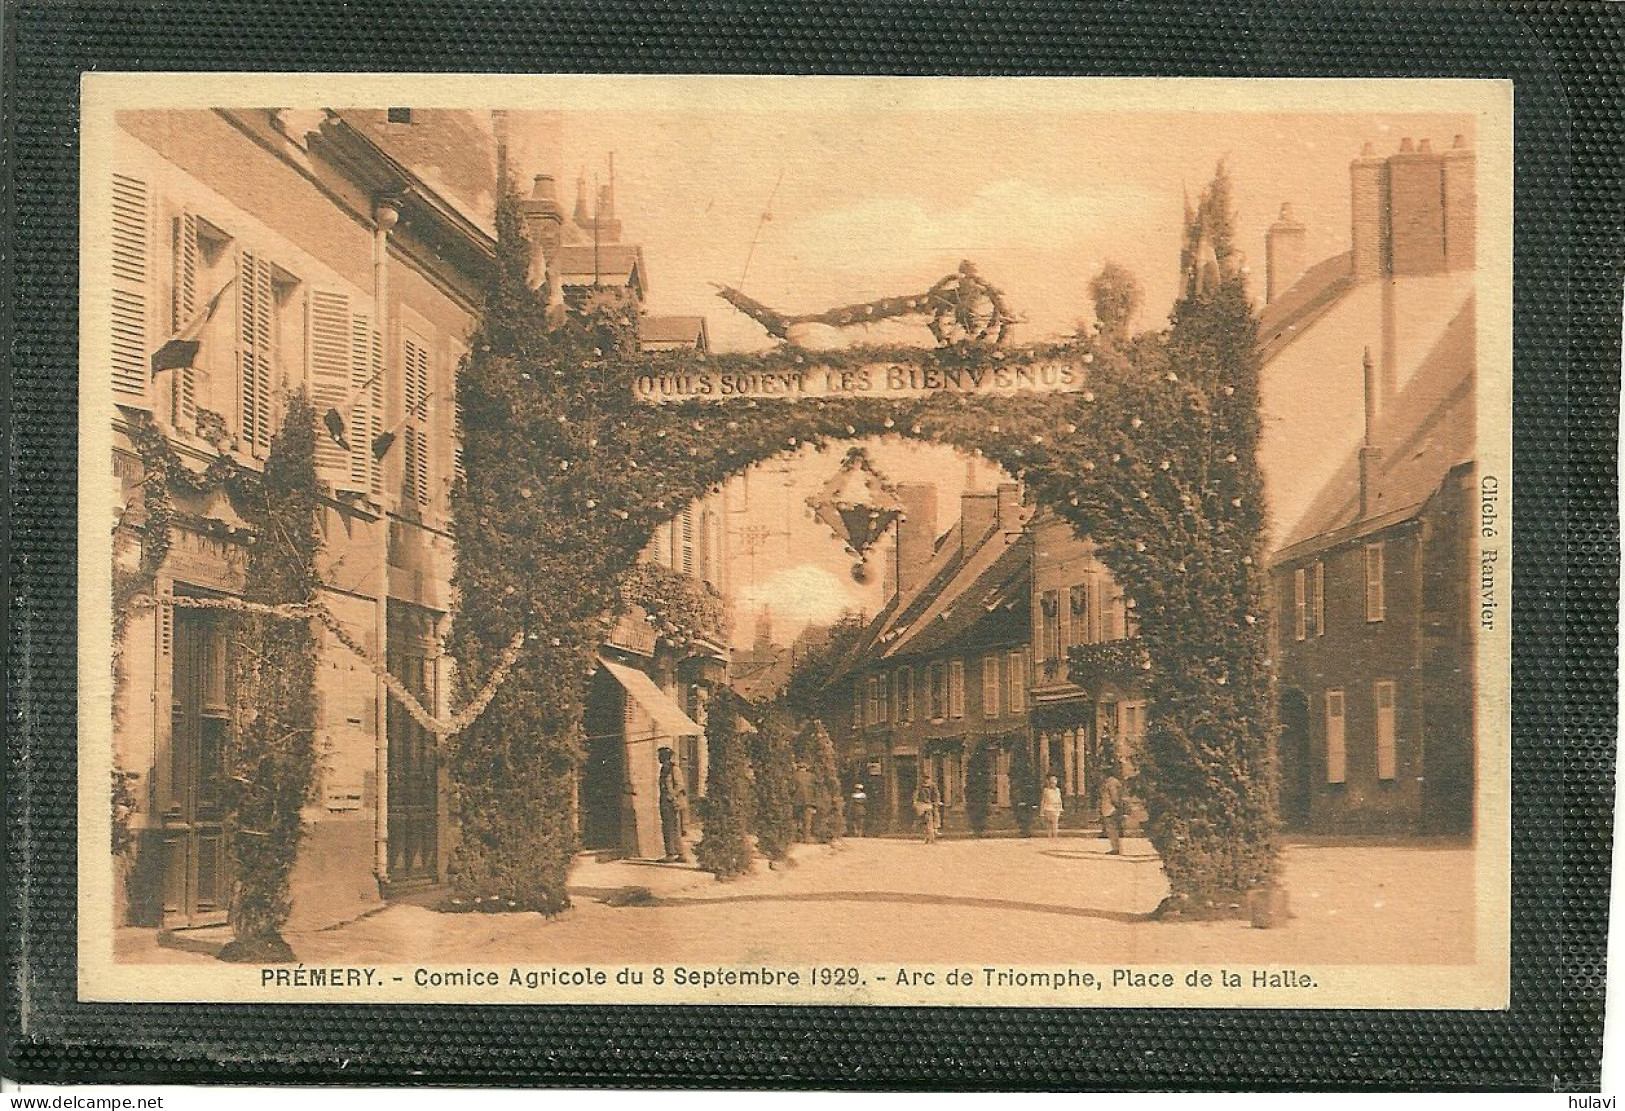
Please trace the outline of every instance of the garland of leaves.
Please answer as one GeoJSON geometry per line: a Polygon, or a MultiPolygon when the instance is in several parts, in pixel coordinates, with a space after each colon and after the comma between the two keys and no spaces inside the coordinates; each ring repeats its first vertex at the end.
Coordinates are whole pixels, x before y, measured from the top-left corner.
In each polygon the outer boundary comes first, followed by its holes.
{"type": "MultiPolygon", "coordinates": [[[[233,881],[227,916],[235,937],[219,954],[221,961],[260,962],[294,959],[280,932],[291,912],[290,881],[303,831],[302,812],[316,783],[316,643],[309,621],[280,621],[258,614],[240,614],[234,617],[230,654],[233,735],[225,754],[224,823],[233,858],[233,881]]],[[[315,417],[307,397],[300,391],[289,396],[281,429],[273,436],[258,496],[246,500],[244,515],[257,540],[249,549],[243,601],[272,606],[311,597],[318,585],[316,561],[321,545],[319,489],[315,469],[315,417]]]]}
{"type": "Polygon", "coordinates": [[[1143,644],[1136,636],[1072,647],[1068,652],[1069,676],[1072,682],[1090,688],[1102,681],[1127,681],[1141,676],[1151,668],[1151,662],[1143,644]]]}
{"type": "Polygon", "coordinates": [[[460,737],[451,764],[464,840],[457,871],[464,890],[547,911],[568,906],[567,875],[575,844],[572,810],[584,683],[647,537],[682,507],[746,468],[803,447],[889,435],[932,441],[980,453],[1025,483],[1028,493],[1094,540],[1101,559],[1137,604],[1138,628],[1153,667],[1146,675],[1150,709],[1141,787],[1152,814],[1148,826],[1181,912],[1225,911],[1275,871],[1273,717],[1265,637],[1256,322],[1229,240],[1228,182],[1220,171],[1205,194],[1191,230],[1216,245],[1218,274],[1186,288],[1165,330],[1128,339],[1112,334],[1042,349],[862,349],[815,354],[786,347],[758,356],[638,352],[635,303],[589,297],[556,328],[548,324],[545,295],[526,286],[529,252],[511,193],[498,208],[499,260],[461,385],[468,481],[455,503],[460,607],[453,623],[453,656],[468,661],[496,658],[513,620],[551,627],[554,648],[523,657],[484,717],[460,737]],[[1087,388],[1067,394],[986,396],[944,391],[921,397],[770,399],[642,405],[634,401],[633,378],[653,372],[859,366],[889,359],[920,365],[994,367],[1048,360],[1088,369],[1087,388]]]}
{"type": "Polygon", "coordinates": [[[688,576],[659,564],[642,563],[628,573],[621,585],[621,598],[625,606],[640,606],[659,635],[676,648],[682,649],[702,640],[726,639],[728,634],[725,608],[720,598],[688,576]]]}

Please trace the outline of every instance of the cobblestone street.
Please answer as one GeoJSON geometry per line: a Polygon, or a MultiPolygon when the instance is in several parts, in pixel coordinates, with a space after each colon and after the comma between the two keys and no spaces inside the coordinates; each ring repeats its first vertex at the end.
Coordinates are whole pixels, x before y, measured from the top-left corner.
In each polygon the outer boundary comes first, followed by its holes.
{"type": "MultiPolygon", "coordinates": [[[[304,962],[450,964],[489,959],[574,962],[851,963],[875,962],[1040,964],[1247,961],[1266,963],[1452,963],[1472,960],[1473,854],[1465,842],[1290,842],[1284,856],[1284,877],[1294,917],[1283,927],[1265,932],[1240,921],[1168,923],[1146,920],[1167,891],[1157,860],[1145,840],[1127,840],[1124,857],[1107,856],[1103,839],[1065,836],[1057,841],[1016,839],[947,840],[931,846],[902,839],[852,839],[833,847],[798,847],[798,865],[722,884],[691,868],[624,861],[580,864],[572,877],[576,907],[551,921],[532,914],[451,914],[401,903],[336,929],[288,936],[304,962]],[[648,898],[625,905],[630,888],[647,888],[648,898]]],[[[207,962],[208,956],[162,949],[125,959],[207,962]]]]}

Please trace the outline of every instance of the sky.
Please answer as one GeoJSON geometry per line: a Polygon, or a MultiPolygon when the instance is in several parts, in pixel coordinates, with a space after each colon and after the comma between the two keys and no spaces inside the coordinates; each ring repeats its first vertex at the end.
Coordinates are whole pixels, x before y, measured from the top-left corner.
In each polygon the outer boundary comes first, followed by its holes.
{"type": "MultiPolygon", "coordinates": [[[[611,151],[623,238],[645,249],[651,314],[704,314],[718,350],[761,350],[773,343],[760,327],[716,298],[713,284],[734,285],[783,312],[815,312],[851,302],[923,291],[969,258],[1018,315],[1017,344],[1063,337],[1090,320],[1087,283],[1107,259],[1134,271],[1146,293],[1135,328],[1164,324],[1177,284],[1184,193],[1196,196],[1222,159],[1233,181],[1238,241],[1258,297],[1262,297],[1265,231],[1287,201],[1305,226],[1309,264],[1349,249],[1348,165],[1367,141],[1385,155],[1410,136],[1447,147],[1457,132],[1473,137],[1472,117],[1410,114],[1091,111],[1083,94],[1077,111],[933,110],[875,99],[862,108],[788,111],[665,109],[512,114],[509,157],[523,184],[539,169],[555,174],[567,213],[573,206],[577,174],[593,185],[607,181],[611,151]]],[[[849,605],[873,613],[880,603],[878,567],[867,589],[854,584],[839,541],[809,519],[803,501],[839,464],[844,445],[819,456],[797,455],[784,473],[754,475],[746,510],[739,478],[730,489],[730,542],[739,642],[748,642],[755,605],[773,601],[776,640],[787,641],[808,621],[828,621],[849,605]],[[753,562],[749,526],[759,533],[753,562]]],[[[876,449],[875,461],[889,478],[931,475],[939,480],[939,523],[946,529],[965,478],[964,458],[944,449],[892,443],[876,449]]],[[[922,324],[888,324],[854,340],[930,342],[922,324]]],[[[982,486],[997,478],[984,464],[982,486]]]]}

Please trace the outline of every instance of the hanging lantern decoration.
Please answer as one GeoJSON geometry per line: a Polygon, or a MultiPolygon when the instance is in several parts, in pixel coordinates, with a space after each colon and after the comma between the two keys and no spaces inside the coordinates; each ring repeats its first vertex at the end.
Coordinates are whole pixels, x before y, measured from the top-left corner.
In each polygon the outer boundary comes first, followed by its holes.
{"type": "Polygon", "coordinates": [[[823,485],[817,495],[809,496],[806,501],[815,518],[824,524],[844,546],[847,553],[856,559],[850,574],[861,584],[869,580],[868,555],[885,531],[903,515],[896,488],[877,471],[863,447],[851,448],[837,470],[823,485]]]}

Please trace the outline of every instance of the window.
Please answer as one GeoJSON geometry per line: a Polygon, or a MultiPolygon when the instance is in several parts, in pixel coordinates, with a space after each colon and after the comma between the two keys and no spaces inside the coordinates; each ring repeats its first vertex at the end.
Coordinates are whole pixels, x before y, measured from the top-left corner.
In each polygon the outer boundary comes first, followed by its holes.
{"type": "Polygon", "coordinates": [[[1300,568],[1293,572],[1294,639],[1302,642],[1306,637],[1306,620],[1307,610],[1306,587],[1306,569],[1300,568]]]}
{"type": "Polygon", "coordinates": [[[945,719],[947,714],[947,684],[945,664],[938,662],[930,665],[930,716],[932,721],[940,721],[945,719]]]}
{"type": "Polygon", "coordinates": [[[852,711],[853,725],[855,729],[862,729],[865,723],[864,714],[864,695],[865,687],[862,680],[854,680],[853,685],[853,704],[852,711]]]}
{"type": "Polygon", "coordinates": [[[1026,665],[1024,652],[1016,651],[1008,655],[1008,696],[1007,700],[1008,712],[1013,715],[1024,713],[1026,708],[1026,665]]]}
{"type": "Polygon", "coordinates": [[[680,517],[678,526],[680,541],[678,546],[679,554],[678,564],[675,568],[684,574],[693,575],[695,566],[695,555],[693,507],[688,505],[683,511],[680,517]]]}
{"type": "Polygon", "coordinates": [[[1316,637],[1324,636],[1326,630],[1325,605],[1325,567],[1323,562],[1317,561],[1313,567],[1312,610],[1311,614],[1316,637]]]}
{"type": "Polygon", "coordinates": [[[1384,545],[1381,541],[1365,546],[1365,599],[1366,621],[1371,622],[1378,622],[1384,619],[1385,600],[1384,595],[1384,545]]]}
{"type": "Polygon", "coordinates": [[[387,122],[391,124],[409,124],[413,122],[411,108],[396,107],[387,109],[387,122]]]}
{"type": "Polygon", "coordinates": [[[1396,776],[1395,705],[1395,685],[1393,681],[1385,680],[1374,683],[1374,695],[1376,730],[1376,755],[1377,775],[1379,780],[1392,781],[1396,776]]]}
{"type": "Polygon", "coordinates": [[[963,660],[955,659],[949,663],[948,686],[949,716],[955,719],[962,719],[965,715],[965,669],[963,660]]]}
{"type": "Polygon", "coordinates": [[[1061,653],[1061,636],[1058,591],[1050,590],[1042,593],[1040,603],[1041,617],[1042,657],[1046,662],[1059,660],[1061,653]]]}
{"type": "Polygon", "coordinates": [[[216,398],[210,386],[215,382],[228,383],[235,377],[230,364],[213,365],[220,352],[229,349],[229,331],[216,331],[215,319],[224,317],[217,311],[233,278],[236,263],[231,236],[194,212],[182,211],[171,219],[171,275],[168,335],[194,344],[187,365],[175,366],[169,375],[165,391],[170,397],[169,414],[172,424],[187,430],[194,428],[200,405],[216,411],[232,409],[231,401],[216,398]],[[223,346],[213,341],[216,335],[228,340],[223,346]]]}
{"type": "Polygon", "coordinates": [[[146,182],[121,174],[112,175],[111,312],[111,374],[115,402],[145,408],[150,368],[149,306],[150,290],[150,198],[146,182]]]}
{"type": "Polygon", "coordinates": [[[865,718],[868,722],[877,724],[882,720],[879,711],[879,679],[875,676],[870,676],[867,681],[867,701],[865,718]]]}
{"type": "Polygon", "coordinates": [[[432,444],[429,433],[429,402],[432,396],[430,385],[432,378],[429,342],[414,333],[403,332],[402,345],[402,426],[403,440],[402,501],[423,508],[430,504],[430,489],[432,444]]]}
{"type": "Polygon", "coordinates": [[[983,691],[983,716],[990,719],[998,717],[1000,712],[1000,686],[999,663],[997,656],[990,655],[983,658],[982,665],[983,691]]]}
{"type": "Polygon", "coordinates": [[[1126,760],[1132,760],[1142,747],[1145,727],[1146,701],[1127,701],[1119,704],[1121,719],[1118,750],[1120,757],[1126,760]]]}
{"type": "Polygon", "coordinates": [[[1121,591],[1114,590],[1106,602],[1101,623],[1101,639],[1108,641],[1125,638],[1128,634],[1125,598],[1121,591]]]}
{"type": "Polygon", "coordinates": [[[296,283],[261,254],[243,249],[238,256],[237,416],[241,449],[259,457],[267,456],[274,431],[273,390],[282,344],[281,314],[292,298],[296,283]]]}
{"type": "Polygon", "coordinates": [[[1326,781],[1330,784],[1340,784],[1346,782],[1345,710],[1343,691],[1334,689],[1326,691],[1326,781]]]}
{"type": "Polygon", "coordinates": [[[1093,643],[1095,639],[1090,628],[1090,587],[1086,582],[1071,586],[1069,593],[1069,644],[1080,645],[1093,643]]]}
{"type": "Polygon", "coordinates": [[[878,716],[877,720],[881,723],[886,723],[890,718],[890,676],[885,674],[876,675],[874,682],[877,690],[877,700],[878,716]]]}
{"type": "Polygon", "coordinates": [[[908,724],[914,720],[914,697],[913,670],[909,666],[898,669],[896,678],[897,696],[896,716],[899,723],[908,724]]]}

